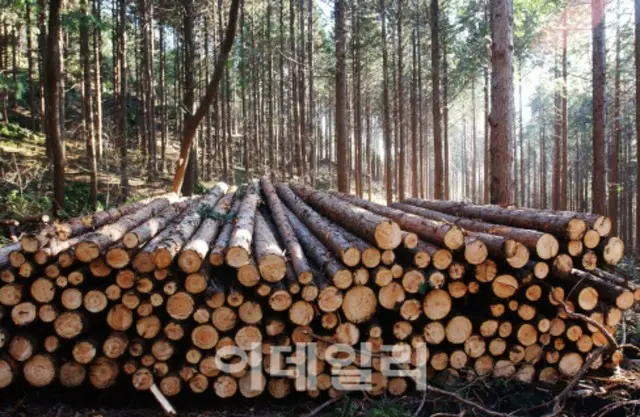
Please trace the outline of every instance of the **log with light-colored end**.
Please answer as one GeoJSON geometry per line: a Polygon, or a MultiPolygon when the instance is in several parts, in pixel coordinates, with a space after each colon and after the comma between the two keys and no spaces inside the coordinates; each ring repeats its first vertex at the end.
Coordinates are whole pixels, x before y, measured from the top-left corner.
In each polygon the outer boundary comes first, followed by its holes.
{"type": "Polygon", "coordinates": [[[399,283],[395,282],[391,282],[390,284],[381,288],[378,292],[378,301],[382,307],[389,310],[393,310],[397,308],[404,301],[406,297],[405,292],[403,288],[399,283]]]}
{"type": "Polygon", "coordinates": [[[167,301],[166,310],[169,316],[177,320],[184,320],[190,317],[193,312],[194,308],[194,301],[193,297],[189,294],[185,292],[177,292],[169,297],[167,301]]]}
{"type": "Polygon", "coordinates": [[[517,338],[520,343],[524,346],[529,346],[533,344],[538,340],[538,335],[537,330],[532,324],[526,323],[520,326],[517,332],[517,338]]]}
{"type": "Polygon", "coordinates": [[[497,296],[501,298],[508,298],[514,295],[517,290],[518,290],[519,286],[517,279],[511,275],[507,274],[497,276],[492,283],[492,287],[493,293],[497,296]]]}
{"type": "Polygon", "coordinates": [[[448,292],[441,289],[436,289],[428,292],[423,303],[423,309],[426,317],[432,320],[439,320],[447,316],[451,310],[452,306],[452,302],[451,297],[448,292]]]}
{"type": "Polygon", "coordinates": [[[414,270],[410,270],[404,273],[402,280],[402,285],[406,292],[411,294],[415,294],[419,292],[423,287],[426,280],[424,275],[422,271],[415,269],[414,270]]]}
{"type": "Polygon", "coordinates": [[[467,262],[472,265],[480,265],[487,260],[488,254],[488,250],[486,246],[480,239],[468,238],[465,245],[464,257],[467,262]]]}
{"type": "Polygon", "coordinates": [[[344,296],[342,304],[342,309],[346,319],[353,323],[359,324],[369,320],[376,313],[377,303],[375,292],[370,288],[365,286],[354,286],[348,290],[344,296]]]}
{"type": "Polygon", "coordinates": [[[47,386],[54,381],[56,374],[56,367],[53,359],[50,355],[38,354],[30,358],[24,365],[22,372],[25,379],[31,386],[39,388],[47,386]]]}
{"type": "Polygon", "coordinates": [[[453,344],[461,344],[465,342],[471,335],[473,330],[473,326],[471,321],[467,317],[463,316],[456,316],[449,320],[446,326],[445,331],[446,337],[449,342],[453,344]]]}
{"type": "Polygon", "coordinates": [[[579,373],[584,363],[584,357],[578,353],[571,352],[562,356],[559,362],[558,367],[559,371],[564,375],[569,377],[573,377],[579,373]]]}
{"type": "Polygon", "coordinates": [[[473,359],[478,358],[484,354],[486,350],[486,343],[484,337],[480,335],[471,335],[464,343],[464,353],[473,359]]]}

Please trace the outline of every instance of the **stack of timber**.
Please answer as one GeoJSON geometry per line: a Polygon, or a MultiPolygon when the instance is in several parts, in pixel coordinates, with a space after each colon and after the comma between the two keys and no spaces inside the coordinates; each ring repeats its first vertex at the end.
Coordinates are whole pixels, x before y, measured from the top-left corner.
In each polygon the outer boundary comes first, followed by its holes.
{"type": "Polygon", "coordinates": [[[386,375],[384,361],[407,353],[402,370],[423,369],[422,377],[439,373],[466,379],[489,376],[532,382],[555,383],[575,377],[586,364],[592,369],[611,369],[623,358],[611,339],[627,311],[635,309],[640,298],[640,287],[615,269],[624,252],[623,241],[610,235],[611,223],[606,217],[581,213],[515,209],[450,202],[409,199],[387,207],[346,194],[318,191],[301,184],[274,184],[266,177],[233,190],[221,182],[204,195],[188,198],[167,194],[63,223],[54,223],[0,250],[0,389],[17,384],[41,388],[55,383],[70,388],[86,385],[104,390],[119,382],[166,395],[213,392],[220,397],[271,395],[278,399],[303,390],[311,397],[341,395],[331,378],[339,371],[371,370],[368,390],[371,395],[400,395],[417,385],[413,377],[386,375]],[[338,369],[331,359],[335,343],[354,347],[354,360],[338,369]],[[273,349],[315,342],[315,356],[296,350],[278,356],[273,349]],[[261,355],[244,361],[229,353],[232,347],[246,352],[258,345],[261,355]],[[220,365],[221,358],[236,365],[231,371],[220,365]]]}

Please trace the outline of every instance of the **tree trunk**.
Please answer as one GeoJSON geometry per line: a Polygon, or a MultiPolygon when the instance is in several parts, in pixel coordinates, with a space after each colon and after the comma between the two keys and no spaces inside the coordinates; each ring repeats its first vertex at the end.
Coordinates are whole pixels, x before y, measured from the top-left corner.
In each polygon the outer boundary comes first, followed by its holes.
{"type": "MultiPolygon", "coordinates": [[[[90,165],[90,193],[89,198],[90,206],[94,211],[97,206],[97,194],[98,190],[97,169],[97,163],[95,147],[95,134],[93,114],[91,66],[90,41],[90,29],[88,26],[88,20],[81,23],[80,34],[81,40],[80,51],[83,73],[83,96],[82,105],[84,120],[84,133],[87,151],[87,155],[90,165]]],[[[89,15],[89,7],[88,0],[83,0],[82,7],[82,12],[86,19],[89,15]]]]}
{"type": "Polygon", "coordinates": [[[610,162],[608,187],[609,185],[609,198],[608,215],[611,220],[613,235],[617,235],[618,203],[618,193],[620,188],[618,182],[618,160],[620,141],[620,39],[619,26],[620,20],[618,15],[616,28],[615,53],[615,63],[613,115],[613,123],[612,140],[609,151],[610,162]]]}
{"type": "MultiPolygon", "coordinates": [[[[207,86],[204,97],[202,98],[198,107],[193,115],[189,115],[185,118],[184,129],[180,151],[180,157],[173,183],[173,189],[175,193],[182,188],[187,166],[187,161],[192,162],[195,168],[195,160],[191,161],[190,156],[191,145],[199,124],[207,112],[212,102],[216,98],[219,86],[227,59],[233,45],[233,39],[235,35],[240,0],[233,0],[231,6],[226,30],[219,55],[214,67],[214,71],[211,80],[207,86]]],[[[187,103],[187,95],[185,95],[185,103],[187,103]]]]}
{"type": "Polygon", "coordinates": [[[53,209],[55,217],[64,207],[64,197],[65,167],[66,163],[59,128],[59,80],[60,76],[59,57],[59,41],[60,23],[61,0],[50,0],[50,5],[44,61],[45,74],[45,102],[47,122],[46,138],[51,154],[51,160],[53,167],[53,209]]]}
{"type": "Polygon", "coordinates": [[[127,108],[128,98],[127,75],[127,64],[126,60],[127,50],[126,42],[127,44],[126,28],[127,24],[126,11],[127,2],[124,0],[120,0],[119,3],[120,8],[119,12],[118,35],[118,44],[119,48],[118,55],[120,84],[119,99],[119,113],[118,130],[120,154],[120,175],[121,199],[126,200],[129,194],[128,166],[127,157],[128,152],[127,129],[127,122],[128,112],[127,108]]]}
{"type": "Polygon", "coordinates": [[[489,117],[489,122],[491,126],[491,143],[490,147],[491,159],[491,204],[510,205],[514,203],[513,156],[513,90],[512,35],[513,9],[511,0],[495,0],[490,3],[491,19],[492,47],[492,76],[491,113],[489,117]]]}
{"type": "Polygon", "coordinates": [[[165,84],[165,68],[166,64],[165,43],[165,31],[164,24],[160,23],[159,26],[159,40],[160,44],[159,73],[160,115],[161,145],[160,168],[161,172],[165,173],[167,169],[166,160],[166,151],[168,136],[167,111],[167,102],[165,84]]]}
{"type": "Polygon", "coordinates": [[[92,35],[93,39],[94,67],[95,101],[95,109],[94,124],[96,144],[96,156],[98,160],[102,160],[103,152],[102,129],[102,88],[101,67],[102,63],[101,46],[101,10],[102,4],[101,0],[93,0],[92,5],[92,11],[97,21],[97,25],[93,29],[92,35]]]}
{"type": "Polygon", "coordinates": [[[383,117],[382,124],[384,145],[385,157],[385,183],[387,204],[393,203],[393,182],[391,162],[391,143],[390,120],[389,108],[388,73],[387,41],[386,30],[386,11],[385,0],[380,0],[381,29],[382,45],[383,84],[382,88],[383,92],[382,95],[383,117]]]}
{"type": "Polygon", "coordinates": [[[336,100],[335,120],[337,155],[337,174],[338,190],[342,192],[349,192],[349,186],[347,169],[349,165],[347,158],[347,145],[348,137],[346,115],[346,52],[345,13],[345,7],[344,0],[335,0],[335,26],[336,70],[335,76],[336,100]]]}
{"type": "Polygon", "coordinates": [[[560,177],[561,185],[561,199],[560,203],[561,210],[567,210],[567,161],[568,157],[567,152],[567,135],[568,131],[567,108],[567,26],[566,10],[563,14],[562,48],[562,76],[561,99],[561,124],[562,146],[562,156],[560,177]]]}
{"type": "Polygon", "coordinates": [[[405,176],[406,166],[406,150],[404,132],[404,113],[403,109],[404,105],[403,88],[403,51],[402,24],[403,0],[397,0],[397,55],[397,94],[398,118],[396,122],[398,123],[398,135],[396,140],[399,146],[399,152],[398,156],[399,160],[398,169],[399,174],[398,189],[398,195],[400,200],[404,200],[405,196],[406,174],[405,176]]]}
{"type": "Polygon", "coordinates": [[[410,99],[411,105],[411,196],[415,198],[419,196],[419,190],[420,180],[418,174],[418,133],[417,94],[418,85],[417,68],[417,21],[412,30],[412,62],[411,85],[410,99]]]}
{"type": "Polygon", "coordinates": [[[440,87],[439,68],[440,62],[439,39],[440,35],[439,28],[439,8],[437,0],[431,0],[430,14],[431,20],[431,32],[432,38],[431,47],[432,69],[432,102],[434,146],[434,198],[441,199],[445,197],[445,193],[443,189],[444,183],[441,126],[440,99],[440,87]]]}
{"type": "Polygon", "coordinates": [[[592,196],[592,209],[594,213],[605,214],[607,205],[606,186],[606,151],[605,140],[606,118],[605,110],[606,98],[605,58],[606,54],[605,45],[605,9],[604,0],[592,0],[592,28],[593,51],[592,55],[593,65],[593,149],[592,196]]]}
{"type": "Polygon", "coordinates": [[[34,69],[33,50],[31,20],[32,15],[31,8],[31,2],[25,2],[26,25],[27,51],[29,94],[29,103],[31,114],[31,129],[35,131],[37,128],[37,109],[35,93],[34,76],[34,69]]]}
{"type": "MultiPolygon", "coordinates": [[[[635,102],[636,106],[635,115],[636,137],[636,151],[640,156],[640,0],[634,0],[635,24],[635,37],[634,42],[635,64],[635,102]]],[[[636,222],[635,226],[636,233],[635,248],[636,254],[640,249],[640,186],[636,185],[636,222]]],[[[636,170],[636,184],[640,184],[640,164],[636,170]]]]}

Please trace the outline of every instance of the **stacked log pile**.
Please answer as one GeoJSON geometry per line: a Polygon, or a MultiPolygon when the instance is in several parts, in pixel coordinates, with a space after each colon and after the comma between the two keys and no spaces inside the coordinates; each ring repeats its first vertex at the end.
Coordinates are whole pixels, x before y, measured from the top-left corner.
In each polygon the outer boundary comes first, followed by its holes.
{"type": "Polygon", "coordinates": [[[189,198],[168,194],[45,228],[21,238],[20,242],[0,249],[0,389],[19,383],[41,388],[56,383],[71,388],[86,384],[102,390],[127,380],[137,391],[158,390],[168,397],[183,392],[212,392],[223,399],[237,395],[249,398],[265,393],[280,399],[295,391],[305,391],[311,396],[340,394],[331,376],[365,369],[371,395],[399,395],[417,384],[411,377],[390,375],[385,370],[385,359],[406,355],[401,370],[424,369],[429,376],[439,373],[462,378],[489,376],[554,383],[577,376],[591,352],[590,369],[614,367],[621,359],[620,351],[599,349],[609,345],[627,310],[635,308],[640,298],[640,288],[615,269],[625,250],[620,238],[610,236],[611,223],[606,217],[580,213],[514,209],[449,202],[411,199],[387,207],[341,193],[318,191],[303,185],[273,184],[267,177],[233,190],[221,182],[205,195],[189,198]],[[331,353],[336,343],[354,347],[354,360],[338,368],[331,353]],[[280,357],[271,349],[315,342],[315,355],[297,349],[280,357]],[[250,350],[258,346],[261,355],[242,361],[230,349],[250,350]],[[237,365],[230,371],[221,366],[220,358],[237,365]]]}

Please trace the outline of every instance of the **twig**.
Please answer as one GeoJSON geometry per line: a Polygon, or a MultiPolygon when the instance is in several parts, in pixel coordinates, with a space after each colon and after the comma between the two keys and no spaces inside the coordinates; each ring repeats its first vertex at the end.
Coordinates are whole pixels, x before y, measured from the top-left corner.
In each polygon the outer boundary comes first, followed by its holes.
{"type": "Polygon", "coordinates": [[[510,414],[503,413],[490,410],[479,404],[469,400],[463,398],[458,395],[427,384],[426,385],[426,390],[451,398],[469,407],[473,408],[486,414],[491,416],[500,417],[510,417],[510,414]]]}
{"type": "Polygon", "coordinates": [[[423,393],[422,397],[421,402],[417,410],[415,411],[414,416],[414,417],[418,417],[422,411],[422,410],[424,407],[426,400],[426,396],[427,390],[424,390],[423,393]]]}
{"type": "Polygon", "coordinates": [[[312,417],[316,415],[324,409],[329,406],[338,401],[341,397],[337,397],[328,400],[323,403],[314,409],[304,416],[305,417],[312,417]]]}
{"type": "Polygon", "coordinates": [[[603,417],[610,412],[622,407],[631,406],[640,406],[640,400],[629,400],[631,401],[619,402],[610,404],[602,408],[598,411],[591,416],[593,417],[603,417]]]}
{"type": "Polygon", "coordinates": [[[166,397],[162,393],[158,388],[156,384],[152,384],[150,388],[151,393],[153,394],[155,398],[163,409],[166,416],[175,416],[177,415],[176,411],[166,397]]]}

